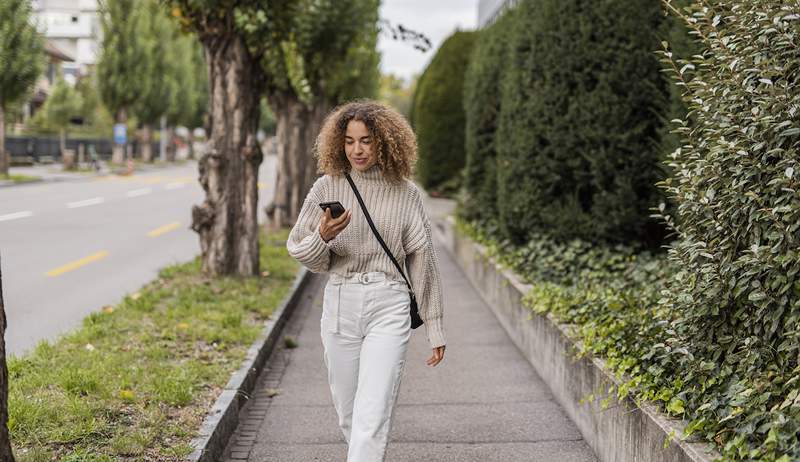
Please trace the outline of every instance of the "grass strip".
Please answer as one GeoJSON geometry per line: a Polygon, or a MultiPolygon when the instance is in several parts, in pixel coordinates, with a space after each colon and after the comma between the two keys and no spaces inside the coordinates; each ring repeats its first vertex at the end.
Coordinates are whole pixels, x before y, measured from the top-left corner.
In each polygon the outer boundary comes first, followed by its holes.
{"type": "Polygon", "coordinates": [[[27,182],[36,181],[41,178],[37,176],[24,175],[20,174],[0,174],[0,180],[10,180],[16,183],[22,183],[27,182]]]}
{"type": "Polygon", "coordinates": [[[200,257],[188,263],[171,265],[160,270],[158,277],[114,306],[107,306],[85,318],[81,328],[52,342],[41,342],[28,356],[9,358],[9,426],[16,456],[19,462],[62,461],[172,461],[184,459],[192,450],[190,443],[197,433],[204,417],[233,373],[240,368],[247,350],[262,330],[264,323],[287,295],[300,265],[288,255],[285,245],[288,229],[261,235],[261,277],[236,277],[208,278],[202,274],[200,257]]]}

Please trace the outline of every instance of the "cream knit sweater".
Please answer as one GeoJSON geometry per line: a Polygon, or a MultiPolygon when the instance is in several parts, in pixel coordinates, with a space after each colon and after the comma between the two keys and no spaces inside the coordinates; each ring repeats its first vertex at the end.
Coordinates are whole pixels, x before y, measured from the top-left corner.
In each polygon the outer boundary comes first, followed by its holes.
{"type": "MultiPolygon", "coordinates": [[[[354,273],[377,271],[385,272],[390,279],[406,283],[373,234],[352,189],[344,176],[323,175],[317,179],[306,197],[297,221],[289,235],[287,246],[289,254],[314,273],[331,272],[346,277],[354,273]],[[352,214],[350,222],[337,236],[326,243],[319,233],[319,224],[323,212],[318,203],[339,200],[352,214]]],[[[443,304],[440,279],[429,219],[425,212],[420,191],[414,183],[407,179],[396,185],[384,177],[380,167],[376,164],[363,172],[352,169],[350,174],[360,193],[376,227],[400,265],[406,265],[404,269],[416,296],[420,316],[424,322],[427,338],[432,348],[446,344],[443,322],[443,304]]]]}

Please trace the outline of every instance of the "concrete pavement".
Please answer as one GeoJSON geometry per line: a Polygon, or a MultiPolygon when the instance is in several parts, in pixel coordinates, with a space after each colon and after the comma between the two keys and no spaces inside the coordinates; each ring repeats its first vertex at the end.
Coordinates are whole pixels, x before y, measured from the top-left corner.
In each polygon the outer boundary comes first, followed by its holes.
{"type": "MultiPolygon", "coordinates": [[[[424,364],[431,352],[421,327],[413,332],[392,426],[386,461],[560,461],[595,461],[595,456],[541,379],[511,341],[488,307],[444,248],[436,245],[445,299],[445,323],[448,341],[445,359],[435,368],[424,364]]],[[[323,361],[319,327],[323,287],[327,276],[319,275],[313,286],[313,298],[300,306],[286,328],[286,333],[297,338],[299,346],[293,349],[277,348],[268,362],[253,397],[243,409],[239,426],[226,451],[226,462],[342,461],[346,459],[346,444],[337,424],[323,361]]],[[[430,214],[442,214],[452,209],[452,202],[429,198],[427,205],[430,214]]]]}

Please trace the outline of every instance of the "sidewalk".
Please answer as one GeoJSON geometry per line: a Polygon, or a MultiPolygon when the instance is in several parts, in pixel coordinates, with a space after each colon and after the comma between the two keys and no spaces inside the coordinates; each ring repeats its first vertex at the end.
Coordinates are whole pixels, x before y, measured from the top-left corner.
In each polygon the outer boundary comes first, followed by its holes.
{"type": "MultiPolygon", "coordinates": [[[[436,244],[445,302],[445,323],[448,341],[445,359],[435,368],[424,364],[431,353],[422,327],[412,333],[404,375],[394,413],[387,458],[391,462],[410,461],[595,461],[593,453],[540,378],[507,336],[503,329],[447,251],[436,244]]],[[[346,444],[339,428],[330,395],[320,339],[321,291],[327,276],[321,275],[314,281],[315,297],[301,306],[287,325],[285,333],[296,337],[299,345],[294,349],[277,348],[269,360],[251,399],[242,411],[240,425],[227,447],[225,461],[234,462],[345,461],[346,444]],[[278,393],[270,398],[270,389],[277,389],[278,393]]],[[[449,201],[429,198],[427,205],[432,216],[440,216],[453,208],[449,201]]]]}

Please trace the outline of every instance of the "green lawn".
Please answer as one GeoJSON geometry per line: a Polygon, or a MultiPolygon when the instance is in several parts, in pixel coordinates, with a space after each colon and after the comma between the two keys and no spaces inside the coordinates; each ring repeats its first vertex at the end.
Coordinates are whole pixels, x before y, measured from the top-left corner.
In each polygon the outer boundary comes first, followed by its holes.
{"type": "Polygon", "coordinates": [[[34,176],[15,174],[0,174],[0,180],[10,180],[16,183],[21,183],[26,182],[35,181],[40,179],[40,177],[34,176]]]}
{"type": "Polygon", "coordinates": [[[201,274],[199,257],[190,263],[169,266],[161,270],[158,278],[113,306],[104,307],[85,319],[80,329],[52,343],[42,342],[30,355],[9,360],[9,427],[18,461],[112,461],[127,460],[170,461],[180,460],[192,452],[190,445],[205,416],[233,372],[239,369],[246,352],[263,328],[263,323],[287,295],[300,265],[288,255],[285,246],[288,230],[261,236],[261,277],[208,279],[201,274]]]}

